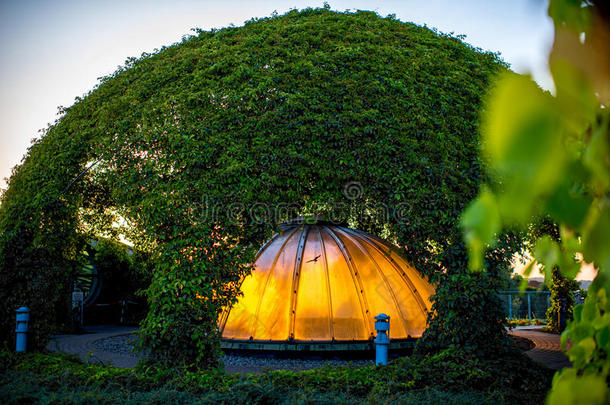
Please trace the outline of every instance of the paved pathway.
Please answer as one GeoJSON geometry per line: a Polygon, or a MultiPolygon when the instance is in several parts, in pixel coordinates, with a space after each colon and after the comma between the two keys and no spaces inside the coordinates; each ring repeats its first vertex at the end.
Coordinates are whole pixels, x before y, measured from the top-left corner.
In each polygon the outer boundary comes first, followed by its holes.
{"type": "MultiPolygon", "coordinates": [[[[140,357],[98,350],[94,346],[94,342],[111,337],[134,333],[138,328],[132,327],[100,325],[102,326],[86,326],[84,334],[76,335],[55,335],[47,346],[48,350],[73,354],[90,363],[96,363],[111,364],[118,367],[126,368],[135,367],[140,357]]],[[[518,327],[508,332],[514,335],[530,339],[534,342],[535,347],[525,353],[531,358],[543,364],[552,369],[556,370],[572,366],[567,357],[560,351],[560,335],[541,332],[537,327],[518,327]]],[[[254,366],[250,367],[226,365],[225,369],[228,373],[245,372],[260,372],[263,368],[254,366]]]]}
{"type": "Polygon", "coordinates": [[[62,352],[76,355],[84,361],[91,363],[111,364],[117,367],[126,368],[134,367],[139,360],[139,356],[132,356],[98,350],[92,345],[95,341],[111,337],[133,333],[138,328],[132,327],[105,325],[97,326],[84,326],[84,334],[54,335],[46,348],[51,351],[62,352]]]}
{"type": "MultiPolygon", "coordinates": [[[[99,350],[96,346],[95,342],[113,337],[132,334],[137,328],[133,327],[106,325],[98,325],[94,326],[84,326],[84,334],[71,334],[57,335],[53,336],[47,346],[47,350],[72,354],[77,356],[87,363],[112,365],[122,368],[131,368],[136,366],[142,356],[128,355],[114,352],[99,350]]],[[[302,368],[291,366],[286,367],[275,365],[267,365],[263,366],[253,365],[238,365],[228,364],[224,367],[226,372],[231,374],[240,373],[260,373],[267,369],[292,369],[297,370],[302,368]]],[[[307,368],[313,368],[313,366],[307,368]]]]}
{"type": "Polygon", "coordinates": [[[518,327],[508,332],[516,336],[530,339],[536,345],[533,349],[526,351],[527,355],[534,360],[545,365],[551,369],[556,370],[571,367],[568,357],[560,350],[560,335],[542,332],[539,327],[518,327]]]}

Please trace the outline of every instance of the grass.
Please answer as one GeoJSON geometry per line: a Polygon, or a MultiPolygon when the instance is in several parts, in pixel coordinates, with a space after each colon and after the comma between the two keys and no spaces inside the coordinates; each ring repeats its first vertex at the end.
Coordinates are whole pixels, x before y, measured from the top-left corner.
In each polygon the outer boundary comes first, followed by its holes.
{"type": "Polygon", "coordinates": [[[161,404],[182,403],[258,404],[269,403],[380,403],[433,404],[440,403],[463,404],[497,404],[542,403],[550,385],[552,372],[517,352],[497,359],[478,359],[452,348],[434,356],[398,358],[385,367],[370,366],[361,368],[327,367],[297,372],[284,370],[245,375],[229,375],[220,369],[197,371],[164,367],[146,362],[131,370],[97,365],[87,365],[74,357],[61,354],[34,354],[17,355],[7,352],[0,352],[0,403],[157,403],[161,404]]]}

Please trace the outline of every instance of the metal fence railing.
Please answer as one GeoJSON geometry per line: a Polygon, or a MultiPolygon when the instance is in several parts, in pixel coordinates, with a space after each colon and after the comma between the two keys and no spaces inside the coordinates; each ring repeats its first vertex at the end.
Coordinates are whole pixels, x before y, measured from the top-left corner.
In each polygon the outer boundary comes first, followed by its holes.
{"type": "Polygon", "coordinates": [[[503,302],[502,305],[505,311],[506,316],[509,320],[518,319],[528,319],[530,322],[534,319],[545,319],[547,310],[550,305],[550,291],[497,291],[503,302]]]}

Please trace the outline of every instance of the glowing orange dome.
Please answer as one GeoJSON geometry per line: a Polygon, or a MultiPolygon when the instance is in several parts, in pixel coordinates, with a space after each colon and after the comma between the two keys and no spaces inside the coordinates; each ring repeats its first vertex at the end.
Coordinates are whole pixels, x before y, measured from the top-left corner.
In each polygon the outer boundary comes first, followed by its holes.
{"type": "Polygon", "coordinates": [[[434,293],[434,288],[385,241],[354,229],[318,222],[314,224],[293,223],[286,225],[263,246],[255,260],[254,271],[242,281],[240,300],[221,318],[220,330],[224,339],[264,341],[364,341],[374,335],[374,316],[382,312],[391,316],[390,338],[397,339],[421,336],[425,329],[427,314],[431,307],[429,296],[434,293]]]}

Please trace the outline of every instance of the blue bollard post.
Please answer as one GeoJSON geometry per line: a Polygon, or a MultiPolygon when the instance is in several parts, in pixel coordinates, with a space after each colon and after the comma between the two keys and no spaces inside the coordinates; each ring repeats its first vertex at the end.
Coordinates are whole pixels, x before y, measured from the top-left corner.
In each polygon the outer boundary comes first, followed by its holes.
{"type": "Polygon", "coordinates": [[[17,309],[16,312],[16,352],[26,352],[27,344],[27,339],[28,325],[30,317],[30,309],[24,306],[17,309]]]}
{"type": "Polygon", "coordinates": [[[389,322],[390,318],[388,315],[381,313],[375,317],[375,328],[377,332],[377,336],[374,341],[376,349],[376,356],[375,365],[387,365],[388,361],[388,350],[390,341],[389,338],[389,329],[390,325],[389,322]]]}

